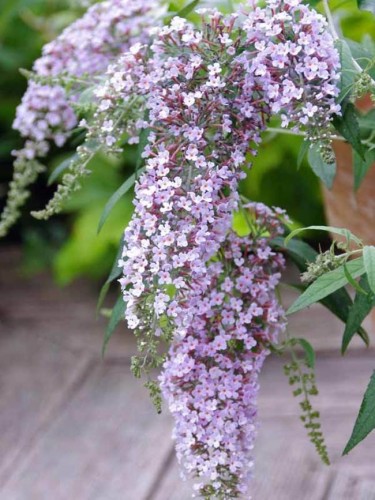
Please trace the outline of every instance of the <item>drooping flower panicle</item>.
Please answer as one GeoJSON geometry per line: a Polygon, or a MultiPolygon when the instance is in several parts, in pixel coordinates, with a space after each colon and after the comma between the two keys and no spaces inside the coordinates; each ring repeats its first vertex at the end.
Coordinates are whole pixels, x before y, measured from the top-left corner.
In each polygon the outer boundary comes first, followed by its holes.
{"type": "Polygon", "coordinates": [[[12,152],[16,158],[14,179],[11,183],[7,204],[0,219],[0,236],[4,236],[20,215],[20,209],[29,195],[28,188],[42,168],[37,159],[43,157],[48,153],[50,142],[54,143],[59,147],[63,146],[78,122],[73,106],[85,90],[94,85],[93,76],[98,75],[105,71],[109,63],[135,43],[148,40],[148,29],[155,24],[156,0],[107,0],[90,7],[86,14],[71,25],[55,40],[45,46],[41,57],[34,64],[33,69],[35,73],[17,110],[13,126],[26,140],[23,149],[12,152]]]}

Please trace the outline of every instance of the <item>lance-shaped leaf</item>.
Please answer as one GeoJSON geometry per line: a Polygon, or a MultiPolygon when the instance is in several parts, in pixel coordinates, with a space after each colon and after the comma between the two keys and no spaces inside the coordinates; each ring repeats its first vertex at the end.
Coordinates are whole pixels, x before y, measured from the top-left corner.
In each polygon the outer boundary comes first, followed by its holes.
{"type": "MultiPolygon", "coordinates": [[[[370,168],[374,165],[375,161],[375,149],[371,150],[367,150],[365,154],[365,158],[363,160],[355,150],[353,153],[353,165],[354,183],[354,187],[356,191],[360,186],[370,168]]],[[[375,123],[374,126],[375,129],[375,123]]]]}
{"type": "Polygon", "coordinates": [[[106,329],[103,342],[102,351],[102,355],[104,358],[105,353],[108,343],[112,336],[116,328],[120,321],[124,319],[125,310],[126,308],[126,304],[124,301],[122,296],[120,296],[117,301],[112,311],[109,322],[106,329]]]}
{"type": "MultiPolygon", "coordinates": [[[[283,237],[277,237],[272,240],[271,244],[273,248],[284,251],[296,265],[301,272],[306,272],[308,262],[314,262],[318,254],[310,245],[300,240],[290,240],[286,246],[283,237]]],[[[328,296],[319,301],[325,307],[344,323],[346,324],[348,319],[349,313],[352,306],[353,302],[349,294],[345,288],[341,288],[328,296]]],[[[357,332],[367,346],[369,344],[369,340],[367,332],[359,325],[357,332]]],[[[304,285],[291,285],[300,291],[308,288],[304,285]]]]}
{"type": "MultiPolygon", "coordinates": [[[[289,315],[301,310],[323,299],[348,284],[348,280],[345,274],[344,266],[343,265],[338,268],[323,275],[317,278],[293,304],[288,310],[287,313],[289,315]]],[[[360,276],[365,272],[363,258],[361,257],[347,263],[347,268],[353,278],[360,276]]]]}
{"type": "Polygon", "coordinates": [[[113,266],[107,279],[103,285],[100,292],[97,305],[97,315],[101,308],[109,290],[111,283],[121,275],[121,269],[118,264],[118,262],[121,257],[124,245],[124,241],[122,238],[121,240],[117,254],[113,264],[113,266]]]}
{"type": "MultiPolygon", "coordinates": [[[[132,188],[135,183],[138,176],[137,173],[134,173],[118,188],[108,201],[105,206],[102,213],[98,226],[97,233],[99,233],[104,225],[111,212],[114,207],[125,194],[132,188]]],[[[139,174],[145,169],[141,169],[138,173],[139,174]]]]}
{"type": "Polygon", "coordinates": [[[324,160],[322,156],[321,152],[318,146],[314,145],[309,148],[308,153],[308,160],[311,168],[316,175],[321,179],[328,189],[332,189],[334,179],[336,174],[336,162],[334,161],[329,163],[324,160]]]}
{"type": "Polygon", "coordinates": [[[306,227],[302,228],[299,228],[291,232],[285,239],[285,243],[288,244],[290,240],[300,233],[304,231],[311,230],[323,231],[339,235],[344,237],[348,242],[351,241],[355,242],[357,245],[361,245],[362,241],[357,237],[353,233],[347,229],[343,228],[339,228],[331,226],[326,226],[315,225],[306,227]]]}
{"type": "Polygon", "coordinates": [[[358,290],[353,304],[350,309],[343,337],[341,351],[343,355],[346,351],[348,346],[357,330],[360,328],[361,324],[375,305],[375,296],[372,292],[368,284],[367,276],[362,276],[360,283],[361,288],[367,293],[366,295],[358,290]]]}
{"type": "Polygon", "coordinates": [[[333,121],[333,124],[336,129],[352,146],[363,160],[365,156],[365,150],[362,144],[360,134],[360,129],[358,119],[357,111],[352,103],[347,103],[343,109],[342,116],[336,116],[333,121]]]}
{"type": "Polygon", "coordinates": [[[311,369],[315,369],[315,361],[316,357],[314,349],[310,343],[306,340],[302,338],[297,338],[296,341],[300,344],[304,351],[307,364],[311,369]]]}
{"type": "Polygon", "coordinates": [[[364,265],[366,272],[368,280],[369,285],[373,293],[375,293],[375,246],[365,246],[363,249],[363,253],[364,265]]]}
{"type": "Polygon", "coordinates": [[[357,0],[358,9],[368,11],[375,15],[375,1],[373,0],[357,0]]]}
{"type": "Polygon", "coordinates": [[[352,434],[343,452],[343,455],[347,454],[365,438],[375,427],[375,371],[374,371],[371,378],[363,399],[354,427],[352,434]]]}

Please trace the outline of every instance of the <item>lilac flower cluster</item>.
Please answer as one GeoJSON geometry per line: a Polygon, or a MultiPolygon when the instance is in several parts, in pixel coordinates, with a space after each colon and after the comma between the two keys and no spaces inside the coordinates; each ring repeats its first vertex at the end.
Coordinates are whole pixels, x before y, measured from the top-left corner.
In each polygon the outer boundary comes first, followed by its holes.
{"type": "Polygon", "coordinates": [[[251,11],[242,24],[246,38],[246,42],[256,53],[250,50],[244,52],[240,57],[247,71],[246,76],[252,85],[254,77],[259,81],[264,95],[269,101],[271,113],[281,115],[282,127],[294,126],[296,128],[306,126],[308,137],[313,141],[326,139],[329,126],[334,114],[340,114],[340,106],[334,101],[338,94],[339,66],[339,55],[334,45],[332,37],[327,28],[327,22],[325,18],[305,5],[301,5],[299,0],[268,0],[266,8],[257,8],[251,11]]]}
{"type": "MultiPolygon", "coordinates": [[[[257,375],[266,353],[261,347],[282,327],[281,314],[273,294],[282,260],[271,252],[261,233],[255,232],[250,239],[239,240],[230,230],[233,211],[239,209],[238,182],[245,175],[241,169],[248,153],[255,153],[262,131],[273,114],[280,113],[284,126],[305,127],[312,141],[317,130],[326,131],[330,118],[340,110],[335,104],[338,74],[338,56],[322,17],[294,0],[278,2],[271,0],[264,9],[256,9],[240,16],[225,16],[214,10],[205,11],[201,31],[179,18],[157,31],[152,47],[136,45],[110,68],[107,81],[97,92],[100,102],[96,116],[104,143],[110,146],[126,133],[134,143],[142,130],[148,130],[148,144],[144,150],[145,169],[135,186],[135,213],[124,235],[125,244],[120,264],[123,268],[122,284],[128,324],[141,339],[140,346],[145,355],[142,365],[145,369],[154,367],[155,339],[172,340],[172,347],[162,377],[162,386],[175,418],[178,456],[190,473],[203,479],[198,489],[203,496],[227,499],[238,496],[245,488],[249,466],[248,454],[254,438],[255,399],[257,388],[257,375]],[[135,95],[138,100],[138,116],[126,121],[107,121],[108,110],[115,112],[129,104],[135,95]],[[312,65],[307,72],[304,65],[310,61],[312,65]]],[[[254,227],[263,227],[259,220],[254,227]]]]}
{"type": "MultiPolygon", "coordinates": [[[[105,71],[109,63],[139,40],[147,41],[147,28],[155,24],[150,14],[151,10],[156,8],[156,0],[108,0],[92,6],[83,17],[72,24],[55,40],[44,46],[42,56],[34,64],[35,74],[40,77],[52,77],[65,79],[71,88],[68,95],[60,85],[47,85],[31,82],[21,104],[18,108],[14,126],[23,136],[38,142],[42,140],[53,140],[60,148],[77,122],[71,103],[82,90],[78,81],[75,77],[95,75],[105,71]]],[[[93,84],[92,79],[83,80],[83,89],[93,84]]]]}
{"type": "Polygon", "coordinates": [[[277,217],[265,205],[255,204],[248,207],[253,213],[254,219],[253,231],[264,236],[240,238],[233,233],[229,234],[222,248],[223,258],[206,266],[211,282],[206,294],[199,304],[196,317],[189,327],[185,337],[173,343],[161,377],[161,387],[175,421],[174,436],[176,440],[177,457],[187,474],[197,477],[196,490],[201,497],[220,499],[236,498],[248,492],[252,466],[252,453],[256,428],[258,375],[268,351],[267,344],[277,341],[278,333],[284,328],[283,313],[275,297],[274,290],[279,281],[283,258],[273,252],[269,246],[269,239],[282,231],[277,217]]]}
{"type": "Polygon", "coordinates": [[[73,110],[67,100],[65,90],[59,86],[54,86],[42,85],[34,82],[30,82],[21,104],[18,108],[16,118],[13,125],[15,129],[19,130],[22,136],[29,138],[30,144],[26,145],[25,152],[27,158],[32,159],[41,151],[35,145],[45,142],[44,155],[48,149],[48,145],[46,141],[53,141],[59,148],[63,145],[69,132],[77,125],[77,119],[73,110]]]}
{"type": "MultiPolygon", "coordinates": [[[[241,31],[237,29],[235,15],[225,17],[216,11],[209,11],[199,32],[183,19],[174,18],[170,25],[160,29],[151,48],[153,54],[145,56],[150,50],[137,45],[111,69],[109,80],[100,90],[99,114],[130,100],[132,94],[144,99],[145,118],[126,123],[129,134],[137,128],[149,128],[149,144],[145,150],[146,171],[136,184],[135,214],[125,233],[125,244],[123,256],[124,276],[122,282],[127,308],[126,316],[131,327],[160,334],[160,319],[165,313],[174,325],[173,335],[182,335],[195,315],[195,307],[187,308],[187,296],[204,294],[208,284],[206,263],[218,252],[231,224],[231,214],[238,205],[237,185],[244,173],[240,170],[251,144],[256,145],[268,119],[276,110],[284,110],[292,121],[319,100],[319,113],[306,114],[314,128],[321,123],[317,116],[329,117],[338,110],[334,107],[338,58],[331,39],[324,33],[325,25],[321,16],[291,0],[275,5],[272,0],[266,9],[256,9],[240,20],[241,31]],[[325,58],[326,72],[306,74],[298,70],[306,57],[305,48],[298,50],[291,44],[295,32],[310,34],[309,54],[325,58]],[[270,36],[277,32],[272,52],[267,48],[264,56],[264,36],[270,36]],[[262,26],[254,28],[254,21],[268,20],[273,32],[262,31],[262,26]],[[284,60],[276,64],[279,45],[283,48],[284,60]],[[330,86],[322,96],[322,89],[328,81],[330,86]],[[172,286],[176,294],[167,293],[172,286]]],[[[114,142],[113,124],[106,121],[102,124],[103,142],[114,142]]]]}
{"type": "MultiPolygon", "coordinates": [[[[148,30],[158,22],[155,18],[158,0],[106,0],[91,7],[83,17],[71,25],[55,40],[44,47],[42,57],[36,61],[33,68],[35,73],[17,110],[13,126],[17,129],[26,140],[23,148],[12,153],[16,156],[14,177],[9,190],[7,203],[0,220],[0,236],[4,235],[19,216],[20,208],[29,195],[27,187],[36,179],[39,172],[43,170],[37,159],[45,156],[49,150],[49,142],[54,142],[59,148],[63,145],[78,122],[74,108],[81,95],[95,84],[94,75],[100,77],[110,63],[136,42],[149,40],[148,30]]],[[[74,189],[69,186],[69,176],[65,187],[66,197],[74,189]]],[[[55,205],[60,208],[61,203],[59,191],[55,205]]]]}

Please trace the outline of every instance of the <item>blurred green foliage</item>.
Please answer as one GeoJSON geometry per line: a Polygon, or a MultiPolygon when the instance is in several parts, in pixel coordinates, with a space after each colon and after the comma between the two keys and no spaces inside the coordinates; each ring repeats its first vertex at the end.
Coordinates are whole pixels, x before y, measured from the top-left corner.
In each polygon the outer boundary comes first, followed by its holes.
{"type": "MultiPolygon", "coordinates": [[[[55,218],[47,223],[34,221],[28,214],[31,208],[41,208],[51,194],[51,188],[45,188],[46,177],[39,183],[21,221],[13,232],[10,238],[22,240],[25,253],[25,271],[30,272],[38,271],[47,265],[52,267],[58,283],[65,284],[82,274],[96,279],[103,277],[111,266],[123,231],[131,215],[132,210],[131,195],[125,196],[111,214],[101,233],[97,236],[97,225],[105,203],[134,168],[135,150],[128,147],[122,160],[114,160],[99,156],[92,161],[93,173],[86,179],[82,190],[75,195],[67,206],[63,217],[55,218]]],[[[11,177],[11,151],[22,143],[11,127],[16,108],[26,87],[26,81],[18,72],[19,67],[31,68],[33,61],[39,56],[42,45],[54,37],[80,14],[79,0],[0,0],[0,199],[5,196],[8,183],[11,177]]],[[[265,133],[263,143],[246,180],[242,183],[241,191],[248,198],[285,208],[293,219],[296,225],[324,224],[324,215],[319,182],[305,162],[297,170],[297,158],[302,138],[283,135],[274,138],[265,133]]],[[[335,0],[330,2],[340,20],[344,35],[359,42],[365,33],[375,34],[374,16],[366,12],[359,12],[354,1],[335,0]]],[[[52,152],[48,162],[51,171],[67,157],[69,150],[69,146],[64,151],[52,152]]],[[[189,2],[181,0],[174,0],[170,6],[170,11],[177,11],[189,2]]],[[[229,8],[238,1],[220,0],[221,6],[229,8]]]]}

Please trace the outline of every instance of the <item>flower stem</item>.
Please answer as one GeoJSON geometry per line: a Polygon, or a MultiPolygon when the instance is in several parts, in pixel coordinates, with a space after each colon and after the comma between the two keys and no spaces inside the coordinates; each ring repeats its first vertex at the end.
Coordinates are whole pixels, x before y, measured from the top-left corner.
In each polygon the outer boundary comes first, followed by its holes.
{"type": "MultiPolygon", "coordinates": [[[[265,131],[267,132],[271,132],[281,134],[285,134],[298,136],[303,137],[307,137],[305,132],[295,131],[289,130],[291,129],[286,129],[275,127],[267,127],[265,131]]],[[[345,140],[342,136],[336,135],[332,135],[329,137],[333,140],[345,141],[345,140]]]]}

